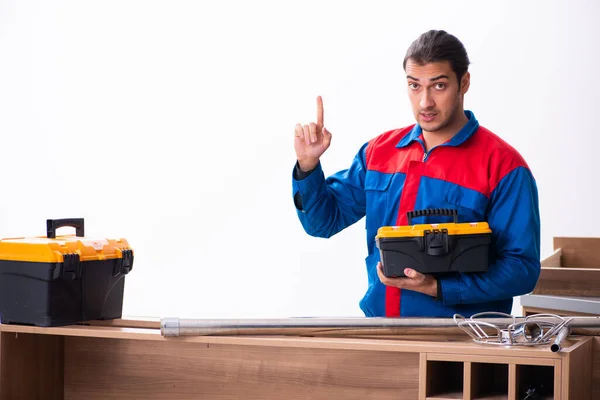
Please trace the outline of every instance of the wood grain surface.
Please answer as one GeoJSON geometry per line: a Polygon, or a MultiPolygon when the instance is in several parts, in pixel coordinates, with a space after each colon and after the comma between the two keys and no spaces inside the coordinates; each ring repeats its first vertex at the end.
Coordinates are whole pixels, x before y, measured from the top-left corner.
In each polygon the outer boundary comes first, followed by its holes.
{"type": "Polygon", "coordinates": [[[417,399],[418,393],[419,353],[394,353],[358,350],[313,349],[293,347],[275,349],[261,346],[244,346],[221,344],[200,345],[191,343],[133,341],[116,339],[107,347],[104,339],[70,337],[66,339],[65,364],[65,399],[73,400],[118,399],[239,399],[367,399],[417,399]]]}

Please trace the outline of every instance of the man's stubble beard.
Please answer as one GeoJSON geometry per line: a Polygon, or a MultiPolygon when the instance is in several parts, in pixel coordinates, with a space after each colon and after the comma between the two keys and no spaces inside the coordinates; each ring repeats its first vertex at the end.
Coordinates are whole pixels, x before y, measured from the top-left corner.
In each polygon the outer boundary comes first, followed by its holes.
{"type": "Polygon", "coordinates": [[[448,118],[440,123],[439,125],[431,129],[426,130],[429,132],[436,132],[445,128],[449,125],[457,118],[458,118],[458,113],[460,109],[460,102],[458,98],[453,108],[452,112],[448,118]]]}

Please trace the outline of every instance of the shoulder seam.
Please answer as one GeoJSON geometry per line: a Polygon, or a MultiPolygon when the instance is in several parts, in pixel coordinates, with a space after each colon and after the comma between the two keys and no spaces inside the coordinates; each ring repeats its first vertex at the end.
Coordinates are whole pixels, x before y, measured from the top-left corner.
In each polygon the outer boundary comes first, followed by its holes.
{"type": "MultiPolygon", "coordinates": [[[[490,197],[491,197],[496,189],[502,182],[504,180],[511,174],[517,170],[519,169],[523,169],[529,173],[531,176],[531,172],[530,170],[526,165],[518,164],[506,171],[506,173],[501,177],[500,177],[498,181],[493,188],[491,186],[490,189],[490,197]]],[[[533,177],[532,175],[532,179],[534,179],[533,177]]]]}
{"type": "Polygon", "coordinates": [[[406,135],[410,133],[415,124],[414,124],[400,128],[392,129],[384,132],[370,139],[368,142],[365,153],[365,161],[367,168],[369,165],[369,160],[373,150],[380,142],[388,138],[389,136],[398,135],[398,142],[403,139],[406,135]]]}

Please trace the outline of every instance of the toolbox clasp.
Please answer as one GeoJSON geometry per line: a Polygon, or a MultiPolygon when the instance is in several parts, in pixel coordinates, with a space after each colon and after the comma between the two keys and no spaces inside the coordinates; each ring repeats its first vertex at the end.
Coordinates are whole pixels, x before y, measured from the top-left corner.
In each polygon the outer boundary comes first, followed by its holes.
{"type": "Polygon", "coordinates": [[[116,276],[121,273],[125,275],[131,271],[133,267],[133,253],[131,249],[122,249],[122,258],[117,258],[115,264],[113,271],[113,276],[116,276]]]}
{"type": "Polygon", "coordinates": [[[449,250],[448,239],[448,233],[447,229],[435,229],[431,230],[424,230],[425,244],[425,250],[428,255],[435,256],[443,256],[447,254],[449,250]]]}
{"type": "Polygon", "coordinates": [[[82,270],[81,265],[79,254],[75,253],[68,253],[63,255],[63,264],[62,275],[65,279],[70,280],[80,279],[82,274],[82,270]]]}

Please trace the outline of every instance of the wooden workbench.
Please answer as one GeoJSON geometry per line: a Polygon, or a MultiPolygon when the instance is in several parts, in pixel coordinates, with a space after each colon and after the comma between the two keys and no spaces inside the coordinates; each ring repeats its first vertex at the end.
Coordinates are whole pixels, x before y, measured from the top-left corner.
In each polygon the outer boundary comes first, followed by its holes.
{"type": "Polygon", "coordinates": [[[0,324],[0,399],[87,399],[291,399],[522,399],[529,384],[545,391],[544,399],[581,400],[600,398],[600,337],[588,336],[571,337],[563,346],[563,351],[554,354],[548,347],[532,348],[508,348],[474,343],[462,332],[434,329],[400,337],[369,338],[365,337],[346,338],[285,336],[251,337],[161,337],[158,321],[144,320],[118,320],[98,325],[82,325],[54,328],[45,328],[0,324]]]}

